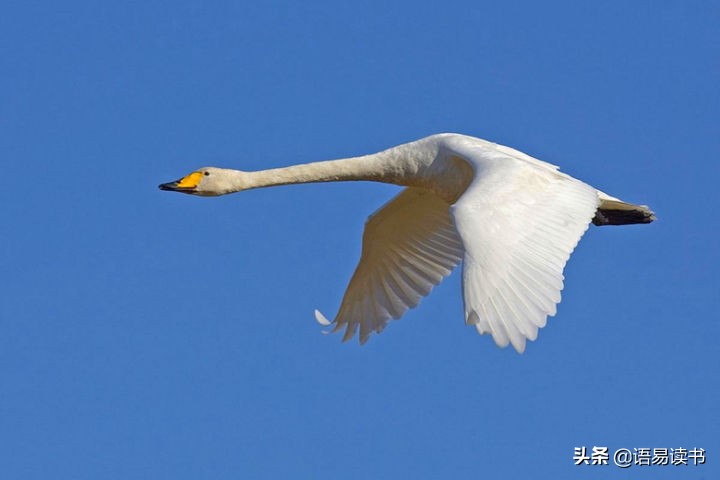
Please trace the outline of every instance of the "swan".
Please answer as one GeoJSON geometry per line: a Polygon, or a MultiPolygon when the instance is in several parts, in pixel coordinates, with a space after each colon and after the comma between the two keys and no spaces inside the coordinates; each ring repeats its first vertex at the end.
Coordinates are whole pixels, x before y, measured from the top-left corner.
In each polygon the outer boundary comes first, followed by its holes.
{"type": "Polygon", "coordinates": [[[617,225],[653,222],[655,215],[647,206],[630,204],[602,192],[559,171],[558,167],[534,158],[513,148],[465,135],[448,133],[438,134],[368,155],[251,172],[212,167],[201,168],[174,182],[160,184],[159,189],[200,196],[217,196],[256,188],[301,183],[368,180],[399,185],[406,188],[367,219],[363,235],[361,257],[345,293],[338,312],[331,322],[316,309],[316,320],[325,327],[334,323],[333,333],[345,327],[343,341],[351,339],[359,329],[360,344],[365,343],[373,332],[381,333],[391,319],[399,319],[408,309],[413,308],[461,262],[465,322],[482,334],[490,334],[499,348],[511,344],[519,354],[525,350],[526,340],[534,341],[561,299],[565,263],[589,225],[617,225]]]}

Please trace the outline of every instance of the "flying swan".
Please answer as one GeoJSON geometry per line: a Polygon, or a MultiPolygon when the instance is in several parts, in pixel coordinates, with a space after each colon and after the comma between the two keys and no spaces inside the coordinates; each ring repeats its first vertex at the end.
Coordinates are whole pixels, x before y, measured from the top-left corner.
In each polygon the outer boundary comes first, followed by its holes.
{"type": "Polygon", "coordinates": [[[528,340],[534,341],[561,299],[564,265],[589,225],[617,225],[653,222],[655,216],[648,207],[623,202],[559,171],[558,167],[544,162],[509,147],[461,134],[438,134],[374,154],[252,172],[210,167],[201,168],[176,181],[159,185],[160,189],[201,196],[217,196],[255,188],[300,183],[367,180],[394,184],[406,187],[394,198],[369,217],[364,228],[361,259],[349,283],[338,312],[332,323],[316,309],[316,320],[323,325],[335,324],[333,332],[345,328],[343,341],[352,338],[359,328],[360,343],[366,342],[372,332],[380,333],[391,319],[399,319],[407,309],[413,308],[462,261],[462,284],[466,324],[473,325],[481,335],[489,333],[500,348],[511,344],[521,354],[528,340]]]}

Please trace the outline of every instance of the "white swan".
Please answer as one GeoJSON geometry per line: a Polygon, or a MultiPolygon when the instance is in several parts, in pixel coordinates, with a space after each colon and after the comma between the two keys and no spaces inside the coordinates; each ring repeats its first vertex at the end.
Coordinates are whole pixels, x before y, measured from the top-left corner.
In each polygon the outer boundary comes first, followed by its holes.
{"type": "MultiPolygon", "coordinates": [[[[333,332],[345,327],[344,341],[350,339],[360,327],[360,343],[366,342],[372,331],[380,333],[391,319],[397,319],[413,307],[462,261],[462,280],[466,323],[474,325],[480,334],[490,333],[499,347],[511,345],[522,354],[527,340],[535,340],[548,315],[554,316],[563,286],[563,269],[570,255],[589,224],[610,225],[653,222],[655,216],[647,207],[625,203],[565,174],[552,165],[505,146],[458,134],[439,134],[370,155],[253,172],[206,167],[196,171],[175,182],[160,185],[161,189],[203,196],[214,196],[267,186],[315,182],[370,180],[408,187],[368,218],[365,227],[361,258],[349,284],[336,317],[333,332]]],[[[316,319],[323,325],[332,324],[316,309],[316,319]]]]}

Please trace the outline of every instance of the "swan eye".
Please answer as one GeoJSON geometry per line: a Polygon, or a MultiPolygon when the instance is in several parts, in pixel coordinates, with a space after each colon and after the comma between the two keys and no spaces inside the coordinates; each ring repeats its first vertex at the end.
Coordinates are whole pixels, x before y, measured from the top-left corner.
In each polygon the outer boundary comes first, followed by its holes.
{"type": "Polygon", "coordinates": [[[209,176],[210,174],[210,172],[206,171],[205,173],[204,171],[204,176],[209,176]]]}

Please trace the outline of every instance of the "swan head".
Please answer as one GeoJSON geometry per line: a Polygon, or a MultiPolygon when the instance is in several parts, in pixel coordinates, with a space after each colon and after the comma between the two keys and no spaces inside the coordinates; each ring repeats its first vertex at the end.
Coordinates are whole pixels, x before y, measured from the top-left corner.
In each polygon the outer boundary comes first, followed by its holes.
{"type": "Polygon", "coordinates": [[[162,190],[173,191],[200,196],[217,196],[240,191],[245,189],[245,172],[214,167],[204,167],[195,171],[176,181],[160,184],[159,187],[162,190]]]}

